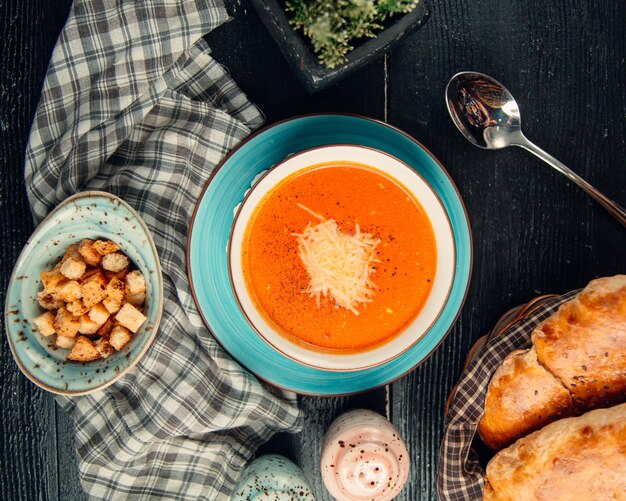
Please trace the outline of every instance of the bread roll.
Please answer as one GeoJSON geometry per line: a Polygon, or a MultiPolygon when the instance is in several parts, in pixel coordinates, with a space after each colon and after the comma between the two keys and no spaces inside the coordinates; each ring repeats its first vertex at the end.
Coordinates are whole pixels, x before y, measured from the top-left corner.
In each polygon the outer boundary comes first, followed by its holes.
{"type": "Polygon", "coordinates": [[[533,349],[523,352],[514,352],[505,359],[492,378],[487,392],[484,413],[478,427],[479,434],[488,446],[496,450],[556,419],[581,413],[590,409],[608,406],[626,401],[626,274],[593,280],[577,297],[566,303],[531,334],[533,349]]]}
{"type": "Polygon", "coordinates": [[[599,407],[604,407],[626,400],[626,275],[593,280],[575,299],[561,306],[557,312],[532,333],[532,342],[536,348],[539,361],[553,374],[558,378],[571,393],[576,406],[582,411],[599,407]]]}
{"type": "Polygon", "coordinates": [[[479,424],[478,430],[485,443],[493,449],[497,450],[509,445],[518,438],[538,429],[560,418],[574,415],[575,411],[570,394],[554,376],[538,363],[535,348],[528,350],[516,350],[508,355],[492,377],[486,399],[484,417],[479,424]]]}
{"type": "Polygon", "coordinates": [[[626,403],[611,408],[591,411],[579,417],[563,419],[548,425],[541,430],[522,438],[512,445],[496,454],[487,467],[483,501],[573,501],[626,500],[626,403]]]}

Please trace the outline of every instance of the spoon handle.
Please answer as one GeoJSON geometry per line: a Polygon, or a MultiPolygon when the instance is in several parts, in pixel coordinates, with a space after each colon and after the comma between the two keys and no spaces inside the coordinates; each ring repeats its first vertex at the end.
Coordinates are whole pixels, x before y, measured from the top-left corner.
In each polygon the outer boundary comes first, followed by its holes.
{"type": "Polygon", "coordinates": [[[529,151],[547,163],[580,187],[584,190],[601,205],[615,218],[626,228],[626,210],[618,203],[610,199],[585,180],[570,169],[558,160],[540,148],[523,136],[515,145],[523,148],[529,151]]]}

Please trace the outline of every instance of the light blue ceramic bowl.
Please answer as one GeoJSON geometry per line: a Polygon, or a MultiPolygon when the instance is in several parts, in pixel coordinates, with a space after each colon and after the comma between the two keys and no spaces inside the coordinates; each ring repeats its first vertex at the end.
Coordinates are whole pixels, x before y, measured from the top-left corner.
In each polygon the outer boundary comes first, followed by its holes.
{"type": "Polygon", "coordinates": [[[37,227],[19,256],[10,280],[5,303],[5,325],[11,351],[22,372],[37,385],[53,393],[73,396],[94,392],[111,384],[136,364],[145,353],[156,335],[163,308],[163,292],[162,273],[155,245],[147,227],[140,217],[126,202],[108,192],[82,192],[65,200],[37,227]],[[54,336],[43,338],[30,321],[43,312],[37,301],[37,294],[42,288],[39,274],[52,268],[63,255],[68,246],[85,238],[113,240],[146,277],[146,294],[145,313],[147,320],[124,348],[105,359],[84,363],[66,361],[68,350],[54,347],[54,336]]]}
{"type": "Polygon", "coordinates": [[[472,243],[468,218],[456,187],[443,167],[428,150],[410,136],[382,122],[352,115],[320,114],[298,117],[275,124],[250,137],[231,153],[214,171],[197,204],[190,231],[188,251],[188,272],[192,289],[200,314],[218,342],[240,363],[260,378],[274,385],[300,393],[318,395],[340,395],[368,390],[388,383],[407,373],[428,357],[442,341],[453,325],[463,304],[469,284],[472,261],[472,243]],[[230,285],[227,248],[234,217],[234,208],[241,202],[256,176],[292,154],[320,146],[337,144],[362,145],[386,152],[412,167],[421,175],[436,193],[447,212],[452,227],[457,255],[453,283],[448,300],[437,320],[419,342],[400,356],[377,367],[354,371],[328,371],[303,365],[286,357],[266,343],[253,329],[242,314],[230,285]]]}

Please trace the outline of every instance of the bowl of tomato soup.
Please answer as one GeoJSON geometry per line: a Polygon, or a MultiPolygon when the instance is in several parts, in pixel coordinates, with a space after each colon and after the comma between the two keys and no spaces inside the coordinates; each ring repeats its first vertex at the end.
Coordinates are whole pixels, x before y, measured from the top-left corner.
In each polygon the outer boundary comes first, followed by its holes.
{"type": "Polygon", "coordinates": [[[348,145],[336,145],[314,148],[291,156],[272,168],[256,181],[237,210],[230,237],[228,252],[231,284],[239,307],[254,331],[274,349],[299,363],[324,370],[351,371],[377,366],[395,358],[419,342],[435,322],[446,304],[453,283],[455,268],[455,243],[447,213],[435,192],[415,170],[389,154],[367,147],[348,145]]]}

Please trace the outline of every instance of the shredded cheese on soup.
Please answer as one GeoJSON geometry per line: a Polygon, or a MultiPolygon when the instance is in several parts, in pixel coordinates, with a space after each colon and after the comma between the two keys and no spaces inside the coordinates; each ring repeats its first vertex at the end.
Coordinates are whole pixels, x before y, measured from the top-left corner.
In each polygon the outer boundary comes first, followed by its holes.
{"type": "MultiPolygon", "coordinates": [[[[332,299],[336,306],[345,308],[358,316],[357,306],[370,301],[376,287],[370,278],[375,269],[373,265],[377,261],[376,256],[376,248],[381,241],[368,233],[361,232],[357,223],[354,235],[342,232],[334,219],[327,219],[313,226],[310,222],[301,234],[294,234],[298,241],[298,252],[310,279],[309,287],[305,291],[316,298],[319,307],[322,295],[332,299]]],[[[323,220],[319,215],[301,206],[305,210],[323,220]]]]}

